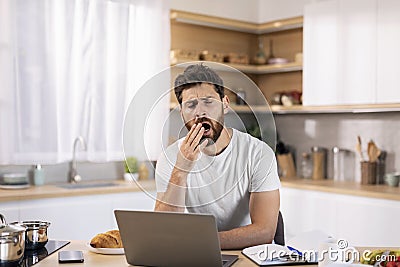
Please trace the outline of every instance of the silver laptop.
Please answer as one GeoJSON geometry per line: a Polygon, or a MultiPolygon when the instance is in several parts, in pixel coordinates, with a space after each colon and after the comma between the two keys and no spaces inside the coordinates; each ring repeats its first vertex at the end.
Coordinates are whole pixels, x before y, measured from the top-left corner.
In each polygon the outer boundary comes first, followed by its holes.
{"type": "Polygon", "coordinates": [[[181,267],[194,266],[221,267],[230,266],[238,259],[238,255],[221,255],[218,234],[215,219],[213,215],[161,212],[118,210],[114,211],[124,247],[127,262],[132,265],[150,266],[181,267]]]}

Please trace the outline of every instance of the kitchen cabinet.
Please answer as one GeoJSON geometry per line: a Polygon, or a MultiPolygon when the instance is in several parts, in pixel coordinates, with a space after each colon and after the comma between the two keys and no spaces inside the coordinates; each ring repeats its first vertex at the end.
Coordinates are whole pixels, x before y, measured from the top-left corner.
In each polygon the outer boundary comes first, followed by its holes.
{"type": "Polygon", "coordinates": [[[338,74],[338,64],[336,55],[338,54],[338,43],[337,39],[338,27],[337,9],[335,1],[324,1],[306,7],[304,13],[304,36],[303,40],[304,60],[303,69],[303,105],[325,105],[338,103],[338,97],[337,89],[339,85],[337,78],[338,74]]]}
{"type": "Polygon", "coordinates": [[[390,0],[332,0],[313,3],[305,7],[304,20],[304,58],[303,101],[304,105],[344,105],[400,103],[400,91],[397,87],[400,81],[400,72],[396,65],[400,58],[400,52],[398,48],[400,44],[400,1],[390,0]]]}
{"type": "MultiPolygon", "coordinates": [[[[260,89],[265,98],[270,101],[274,93],[297,90],[302,91],[302,61],[295,61],[295,55],[302,52],[302,17],[288,19],[259,24],[202,15],[177,11],[171,11],[171,43],[172,57],[171,64],[180,63],[199,60],[199,55],[202,51],[210,55],[210,59],[217,58],[221,59],[221,55],[227,55],[231,53],[245,57],[251,62],[258,49],[259,38],[261,38],[266,56],[269,56],[270,41],[273,40],[273,50],[274,56],[288,59],[289,63],[284,64],[270,65],[237,64],[231,63],[226,64],[244,72],[260,89]]],[[[247,90],[246,97],[249,104],[254,105],[266,105],[257,97],[252,97],[251,89],[242,87],[243,82],[230,71],[220,71],[219,73],[229,89],[234,92],[240,89],[247,90]]],[[[184,71],[173,67],[172,76],[172,82],[178,73],[184,71]]],[[[178,103],[171,91],[171,102],[173,107],[178,103]]],[[[243,112],[239,107],[236,112],[243,112]]],[[[234,93],[228,96],[235,97],[234,93]]]]}
{"type": "Polygon", "coordinates": [[[286,239],[289,239],[299,233],[314,230],[319,230],[338,238],[346,239],[350,245],[377,246],[398,246],[398,222],[400,219],[400,201],[347,195],[333,193],[321,192],[311,190],[290,188],[283,187],[280,191],[281,197],[281,211],[284,218],[286,239]]]}
{"type": "Polygon", "coordinates": [[[396,0],[379,0],[377,3],[377,23],[378,27],[377,32],[377,103],[400,103],[400,91],[399,87],[400,81],[400,70],[397,65],[400,60],[400,1],[396,0]]]}
{"type": "Polygon", "coordinates": [[[377,56],[376,45],[376,0],[340,0],[339,3],[339,35],[338,40],[340,45],[340,49],[338,58],[339,78],[339,82],[341,79],[341,85],[339,85],[339,104],[371,104],[376,103],[376,60],[377,56]]]}
{"type": "Polygon", "coordinates": [[[104,194],[85,196],[50,198],[7,202],[0,205],[2,211],[5,210],[4,214],[9,221],[28,220],[44,220],[52,223],[48,230],[50,239],[79,240],[90,240],[94,235],[117,227],[114,217],[113,210],[118,209],[147,210],[153,210],[155,192],[149,193],[153,198],[141,191],[137,192],[110,194],[104,194]]]}
{"type": "Polygon", "coordinates": [[[304,18],[304,68],[303,105],[333,105],[356,104],[376,104],[376,60],[377,56],[376,45],[376,0],[333,0],[313,3],[305,7],[304,18]]]}
{"type": "MultiPolygon", "coordinates": [[[[281,114],[310,112],[308,107],[317,106],[326,108],[319,111],[311,110],[311,112],[330,113],[353,112],[381,112],[397,110],[398,106],[381,106],[385,104],[393,104],[400,103],[400,91],[396,87],[400,80],[399,70],[395,65],[400,59],[400,34],[398,30],[400,26],[400,2],[395,0],[329,0],[327,1],[310,1],[304,11],[304,19],[293,18],[282,23],[278,21],[260,24],[249,23],[215,17],[177,12],[177,16],[171,16],[171,49],[191,49],[195,51],[203,51],[230,52],[247,54],[251,60],[257,50],[257,37],[263,37],[265,51],[268,57],[269,40],[274,38],[274,47],[278,47],[278,56],[286,57],[292,60],[295,53],[304,51],[304,64],[294,62],[289,64],[273,66],[265,65],[261,66],[236,64],[230,64],[248,75],[258,86],[267,100],[271,100],[273,93],[296,89],[303,92],[303,106],[295,107],[272,106],[273,112],[281,114]]],[[[236,112],[249,112],[248,108],[241,106],[233,106],[236,112]]],[[[257,105],[257,99],[247,98],[250,104],[257,105]]],[[[172,106],[177,104],[172,92],[171,100],[172,106]]],[[[232,90],[240,88],[234,80],[232,90]]],[[[222,74],[225,80],[232,80],[227,74],[222,74]]],[[[266,106],[259,106],[259,110],[266,110],[266,106]]]]}

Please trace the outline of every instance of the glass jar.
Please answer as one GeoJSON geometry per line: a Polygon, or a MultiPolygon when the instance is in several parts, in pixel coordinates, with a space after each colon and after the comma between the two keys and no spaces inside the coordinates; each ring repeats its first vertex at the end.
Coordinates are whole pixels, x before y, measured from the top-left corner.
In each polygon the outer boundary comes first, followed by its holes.
{"type": "Polygon", "coordinates": [[[258,51],[257,51],[255,56],[253,60],[255,65],[262,65],[267,63],[267,58],[265,54],[264,49],[263,41],[262,37],[259,37],[258,42],[258,51]]]}
{"type": "Polygon", "coordinates": [[[333,179],[336,181],[354,181],[354,167],[355,157],[354,152],[350,151],[350,150],[337,147],[333,147],[332,152],[333,150],[333,179]]]}
{"type": "Polygon", "coordinates": [[[311,179],[312,173],[312,162],[311,157],[309,153],[302,153],[302,155],[300,165],[299,175],[301,178],[310,179],[311,179]]]}

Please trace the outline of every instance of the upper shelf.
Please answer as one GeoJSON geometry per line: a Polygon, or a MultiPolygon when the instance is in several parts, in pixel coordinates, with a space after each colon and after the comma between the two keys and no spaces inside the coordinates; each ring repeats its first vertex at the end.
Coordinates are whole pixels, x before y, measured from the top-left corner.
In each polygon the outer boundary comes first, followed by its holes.
{"type": "MultiPolygon", "coordinates": [[[[394,103],[396,104],[379,104],[357,105],[314,106],[307,106],[297,105],[286,107],[285,106],[273,105],[269,106],[265,105],[252,105],[251,108],[246,105],[238,105],[230,104],[231,109],[235,112],[240,113],[244,113],[263,112],[272,111],[273,114],[332,114],[351,113],[355,114],[370,113],[397,112],[400,112],[400,104],[394,103]]],[[[177,107],[178,103],[171,103],[170,109],[173,109],[177,107]]]]}
{"type": "Polygon", "coordinates": [[[239,106],[235,105],[231,105],[232,110],[236,112],[242,113],[259,112],[263,112],[271,110],[273,114],[329,114],[352,113],[356,114],[359,113],[369,113],[392,112],[396,112],[400,111],[400,104],[371,104],[367,105],[352,105],[318,106],[305,106],[299,105],[289,106],[271,105],[270,107],[266,106],[260,106],[255,105],[250,107],[245,105],[239,106]]]}
{"type": "Polygon", "coordinates": [[[296,105],[288,107],[273,105],[271,107],[272,112],[275,114],[330,114],[351,113],[355,114],[368,113],[394,112],[400,112],[400,104],[395,103],[393,104],[366,104],[344,105],[316,106],[308,106],[296,105]]]}
{"type": "MultiPolygon", "coordinates": [[[[249,74],[262,74],[277,73],[288,72],[301,71],[302,69],[302,64],[299,62],[290,62],[288,63],[283,64],[259,65],[248,65],[240,64],[224,63],[220,63],[249,74]]],[[[229,71],[229,68],[223,67],[223,65],[222,64],[220,68],[217,64],[213,68],[213,69],[221,71],[229,71]]],[[[171,65],[173,65],[183,63],[187,63],[187,61],[179,60],[172,60],[171,65]]]]}
{"type": "Polygon", "coordinates": [[[211,27],[251,33],[258,34],[268,33],[273,32],[292,29],[299,28],[303,27],[303,17],[297,17],[270,22],[262,23],[254,23],[231,19],[212,16],[199,14],[183,11],[171,10],[170,17],[173,21],[191,24],[211,27]]]}

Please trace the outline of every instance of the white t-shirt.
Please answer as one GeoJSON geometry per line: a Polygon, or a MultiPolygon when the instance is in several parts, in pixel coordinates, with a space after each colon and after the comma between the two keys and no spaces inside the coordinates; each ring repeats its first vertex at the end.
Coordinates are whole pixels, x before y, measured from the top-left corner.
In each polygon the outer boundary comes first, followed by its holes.
{"type": "MultiPolygon", "coordinates": [[[[192,213],[200,213],[213,214],[216,218],[219,231],[224,231],[250,224],[249,203],[250,193],[255,192],[272,191],[280,188],[280,182],[277,171],[277,166],[275,156],[273,150],[265,143],[247,134],[233,129],[233,134],[229,144],[223,152],[216,156],[209,156],[201,153],[187,179],[186,204],[186,209],[192,213]]],[[[171,173],[176,161],[178,151],[183,139],[182,138],[167,148],[161,155],[157,163],[156,170],[156,180],[157,192],[166,192],[171,173]]]]}

